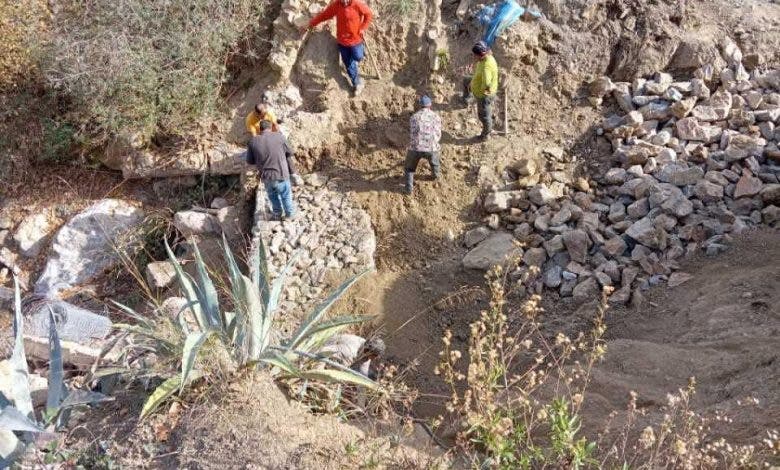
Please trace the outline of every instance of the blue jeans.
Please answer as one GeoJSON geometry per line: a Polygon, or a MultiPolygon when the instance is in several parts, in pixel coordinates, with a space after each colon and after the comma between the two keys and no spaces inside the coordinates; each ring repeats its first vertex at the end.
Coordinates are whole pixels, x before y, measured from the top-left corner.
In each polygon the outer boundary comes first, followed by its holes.
{"type": "Polygon", "coordinates": [[[296,209],[292,197],[291,185],[289,180],[272,180],[270,181],[264,181],[265,188],[273,210],[274,215],[282,217],[283,213],[288,217],[292,217],[295,213],[296,209]]]}
{"type": "Polygon", "coordinates": [[[350,80],[353,87],[356,87],[361,81],[358,70],[358,63],[364,59],[364,43],[353,46],[344,46],[339,44],[338,46],[341,57],[348,74],[350,80]]]}

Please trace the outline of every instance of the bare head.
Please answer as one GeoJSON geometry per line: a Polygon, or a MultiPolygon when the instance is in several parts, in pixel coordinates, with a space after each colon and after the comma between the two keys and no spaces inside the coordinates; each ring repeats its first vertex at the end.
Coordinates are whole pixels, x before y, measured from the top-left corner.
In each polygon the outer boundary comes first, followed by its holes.
{"type": "Polygon", "coordinates": [[[352,2],[352,0],[339,0],[342,6],[349,6],[352,2]]]}
{"type": "Polygon", "coordinates": [[[259,125],[261,130],[264,131],[268,130],[272,128],[272,124],[270,121],[266,120],[262,120],[259,125]]]}
{"type": "Polygon", "coordinates": [[[266,113],[267,109],[267,108],[266,104],[261,102],[261,103],[256,104],[255,108],[254,108],[256,113],[262,115],[266,113]]]}

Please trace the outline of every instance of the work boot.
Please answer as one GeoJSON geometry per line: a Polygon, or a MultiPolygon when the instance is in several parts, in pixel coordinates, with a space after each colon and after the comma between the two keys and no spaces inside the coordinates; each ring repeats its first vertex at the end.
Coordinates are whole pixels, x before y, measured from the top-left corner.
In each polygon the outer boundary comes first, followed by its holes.
{"type": "Polygon", "coordinates": [[[358,79],[356,84],[354,88],[354,95],[355,97],[359,96],[362,92],[365,86],[363,81],[362,79],[358,79]]]}
{"type": "Polygon", "coordinates": [[[411,194],[413,190],[414,182],[414,173],[412,172],[405,172],[405,193],[407,194],[411,194]]]}
{"type": "Polygon", "coordinates": [[[289,222],[296,221],[299,217],[299,212],[296,211],[296,212],[291,215],[287,215],[284,220],[289,222]]]}

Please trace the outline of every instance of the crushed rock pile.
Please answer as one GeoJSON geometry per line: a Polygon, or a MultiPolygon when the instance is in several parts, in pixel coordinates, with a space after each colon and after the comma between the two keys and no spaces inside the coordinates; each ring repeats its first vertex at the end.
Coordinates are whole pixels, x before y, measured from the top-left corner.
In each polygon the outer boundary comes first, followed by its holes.
{"type": "Polygon", "coordinates": [[[266,251],[271,278],[275,279],[295,252],[297,258],[287,275],[287,281],[280,300],[280,312],[289,312],[307,308],[324,299],[330,292],[323,289],[327,283],[340,282],[350,276],[374,267],[374,255],[376,248],[376,240],[369,215],[352,204],[347,196],[335,190],[324,175],[313,173],[304,176],[304,185],[292,189],[299,216],[291,221],[276,222],[268,220],[271,213],[265,192],[258,190],[252,250],[259,248],[258,238],[262,238],[266,251]]]}
{"type": "Polygon", "coordinates": [[[726,39],[720,47],[727,67],[716,71],[712,65],[701,66],[690,80],[675,81],[671,75],[660,72],[650,79],[614,83],[607,77],[601,77],[590,84],[591,104],[598,105],[610,95],[625,114],[608,116],[596,132],[611,140],[617,164],[593,183],[574,178],[566,171],[539,172],[544,164],[551,170],[568,168],[562,155],[552,155],[545,164],[531,158],[519,159],[505,170],[513,182],[488,193],[482,201],[489,227],[479,227],[465,234],[464,241],[471,250],[462,261],[467,268],[485,269],[504,260],[510,252],[524,260],[512,276],[534,292],[541,292],[545,287],[582,301],[595,297],[602,286],[614,286],[611,303],[641,302],[642,291],[663,281],[676,286],[689,278],[679,271],[679,260],[702,249],[710,256],[725,250],[733,235],[760,224],[777,228],[780,217],[780,130],[780,70],[746,70],[741,61],[742,53],[734,43],[726,39]]]}

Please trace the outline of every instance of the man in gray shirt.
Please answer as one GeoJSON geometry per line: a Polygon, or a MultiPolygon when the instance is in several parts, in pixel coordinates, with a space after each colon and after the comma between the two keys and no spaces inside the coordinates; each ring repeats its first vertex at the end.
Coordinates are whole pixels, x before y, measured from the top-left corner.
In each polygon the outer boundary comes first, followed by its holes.
{"type": "Polygon", "coordinates": [[[272,131],[272,123],[264,120],[260,124],[261,133],[253,137],[249,143],[247,153],[247,163],[258,166],[259,176],[264,185],[272,207],[274,220],[280,220],[284,217],[289,220],[296,219],[296,209],[292,198],[291,175],[297,176],[293,160],[293,154],[283,133],[272,131]]]}

